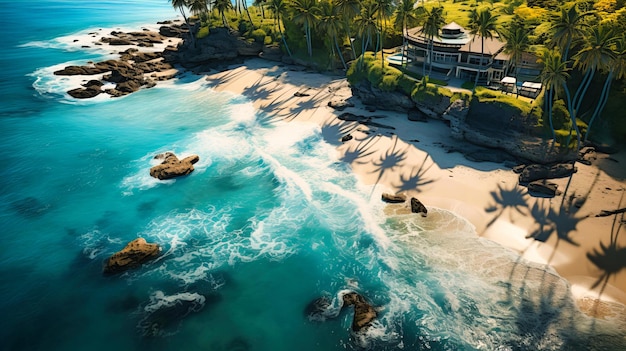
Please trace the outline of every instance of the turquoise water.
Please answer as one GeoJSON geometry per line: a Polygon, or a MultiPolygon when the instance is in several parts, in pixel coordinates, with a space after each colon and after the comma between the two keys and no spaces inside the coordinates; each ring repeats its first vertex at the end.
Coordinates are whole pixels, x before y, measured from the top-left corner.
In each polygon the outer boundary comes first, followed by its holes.
{"type": "Polygon", "coordinates": [[[1,1],[2,66],[0,118],[1,188],[0,310],[2,350],[566,350],[625,350],[625,335],[610,321],[594,321],[579,313],[574,306],[566,282],[545,268],[520,262],[514,253],[476,237],[472,225],[448,211],[432,209],[428,218],[405,216],[386,217],[377,193],[355,180],[347,165],[337,161],[333,146],[325,142],[318,127],[310,124],[264,124],[265,117],[244,97],[212,91],[201,77],[191,75],[118,99],[73,100],[63,93],[72,83],[51,74],[57,67],[102,58],[109,53],[82,48],[72,40],[95,30],[107,31],[153,23],[177,15],[167,1],[1,1]],[[164,247],[160,259],[123,275],[103,277],[102,261],[139,236],[164,247]],[[166,151],[201,155],[195,172],[184,178],[160,183],[147,175],[154,154],[166,151]],[[337,313],[342,295],[348,291],[359,291],[380,308],[379,318],[365,334],[350,333],[351,312],[337,313]],[[306,317],[306,305],[322,295],[332,300],[327,315],[338,315],[322,322],[306,317]]]}

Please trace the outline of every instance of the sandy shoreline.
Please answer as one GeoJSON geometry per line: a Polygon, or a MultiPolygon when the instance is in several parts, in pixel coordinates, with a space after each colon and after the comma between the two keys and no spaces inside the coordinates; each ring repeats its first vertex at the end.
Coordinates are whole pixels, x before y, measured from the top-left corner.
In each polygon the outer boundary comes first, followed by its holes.
{"type": "MultiPolygon", "coordinates": [[[[593,217],[603,210],[612,210],[625,206],[626,200],[619,206],[626,179],[625,154],[599,156],[591,167],[577,163],[578,171],[573,177],[564,202],[562,195],[551,199],[537,199],[526,194],[526,189],[517,185],[518,175],[502,164],[470,162],[460,154],[448,152],[446,147],[460,144],[452,139],[447,126],[442,122],[432,120],[426,123],[408,121],[405,114],[383,111],[368,112],[356,98],[349,100],[356,105],[341,112],[326,106],[331,99],[349,99],[353,94],[344,78],[306,72],[301,69],[258,59],[251,59],[226,71],[207,75],[207,81],[216,91],[227,91],[243,95],[252,100],[255,107],[267,113],[271,121],[305,121],[319,124],[325,139],[337,147],[339,159],[349,163],[361,181],[388,192],[403,191],[409,195],[417,195],[424,204],[453,211],[469,220],[476,228],[477,234],[519,252],[528,260],[550,265],[572,284],[572,292],[583,309],[588,309],[590,299],[598,299],[599,287],[592,291],[590,287],[605,273],[587,258],[587,253],[602,252],[600,242],[609,247],[614,217],[593,217]],[[366,126],[353,122],[342,121],[336,117],[345,112],[374,117],[379,126],[366,126]],[[547,223],[541,232],[539,222],[548,212],[552,207],[551,224],[547,223]],[[348,133],[354,138],[342,144],[340,138],[348,133]],[[568,206],[571,194],[580,207],[568,206]],[[526,237],[532,233],[536,234],[543,242],[526,237]]],[[[610,277],[601,297],[602,301],[626,303],[626,269],[610,277]]],[[[567,187],[568,178],[555,180],[561,190],[567,187]]],[[[626,247],[626,235],[616,239],[617,247],[626,247]]],[[[605,261],[615,262],[618,258],[606,256],[605,261]]]]}

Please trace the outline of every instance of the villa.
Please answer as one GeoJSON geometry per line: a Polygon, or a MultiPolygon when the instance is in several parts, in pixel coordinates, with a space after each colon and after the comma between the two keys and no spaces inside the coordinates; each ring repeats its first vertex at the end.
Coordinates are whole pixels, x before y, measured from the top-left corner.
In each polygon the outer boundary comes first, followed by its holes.
{"type": "Polygon", "coordinates": [[[442,28],[439,36],[433,38],[433,49],[431,58],[428,48],[429,41],[421,31],[421,27],[411,28],[404,37],[408,43],[407,56],[417,65],[423,64],[425,60],[427,65],[432,65],[432,70],[448,77],[454,77],[469,80],[475,80],[477,73],[479,83],[488,85],[492,82],[498,82],[505,77],[511,67],[510,56],[503,52],[505,43],[496,38],[484,38],[484,48],[482,48],[483,42],[480,36],[471,35],[462,27],[455,22],[451,22],[442,28]]]}

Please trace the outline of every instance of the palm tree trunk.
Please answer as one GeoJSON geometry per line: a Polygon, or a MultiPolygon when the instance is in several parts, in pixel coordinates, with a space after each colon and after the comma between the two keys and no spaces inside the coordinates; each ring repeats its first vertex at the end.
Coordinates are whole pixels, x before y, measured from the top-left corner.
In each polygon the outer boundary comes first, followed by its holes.
{"type": "Polygon", "coordinates": [[[345,71],[346,69],[347,71],[347,66],[346,64],[340,48],[338,42],[337,36],[335,35],[333,36],[335,44],[335,45],[341,61],[345,71]]]}
{"type": "Polygon", "coordinates": [[[605,82],[603,89],[601,93],[600,98],[592,116],[588,123],[587,132],[584,139],[584,142],[587,142],[590,131],[593,123],[595,119],[600,113],[603,109],[608,99],[608,94],[610,90],[611,85],[614,72],[614,70],[610,70],[605,82]]]}
{"type": "Polygon", "coordinates": [[[595,70],[589,69],[588,69],[578,89],[577,90],[573,100],[575,110],[578,114],[580,106],[584,96],[590,84],[592,79],[595,72],[595,70]]]}
{"type": "Polygon", "coordinates": [[[351,37],[350,26],[350,24],[347,18],[347,16],[345,22],[346,33],[348,37],[350,44],[350,45],[352,52],[352,56],[353,60],[356,59],[356,55],[353,44],[353,41],[351,37]]]}
{"type": "Polygon", "coordinates": [[[553,89],[549,89],[548,92],[548,98],[547,103],[548,103],[549,123],[553,139],[553,143],[556,143],[556,135],[555,130],[553,124],[553,112],[552,114],[553,102],[554,94],[553,89]]]}
{"type": "Polygon", "coordinates": [[[190,40],[194,48],[196,47],[195,38],[192,27],[191,26],[188,18],[185,14],[182,5],[179,9],[181,13],[188,28],[188,34],[190,38],[190,40]]]}
{"type": "Polygon", "coordinates": [[[580,148],[580,135],[576,122],[576,115],[572,105],[572,102],[569,90],[565,81],[562,84],[566,95],[567,103],[571,121],[572,124],[569,135],[567,139],[567,146],[569,149],[569,143],[571,139],[572,130],[576,130],[577,144],[577,152],[580,148]]]}
{"type": "Polygon", "coordinates": [[[277,14],[277,21],[279,32],[281,36],[281,38],[285,46],[285,48],[290,58],[291,56],[292,58],[292,54],[290,50],[286,41],[284,33],[282,29],[281,30],[281,25],[280,14],[277,14]]]}

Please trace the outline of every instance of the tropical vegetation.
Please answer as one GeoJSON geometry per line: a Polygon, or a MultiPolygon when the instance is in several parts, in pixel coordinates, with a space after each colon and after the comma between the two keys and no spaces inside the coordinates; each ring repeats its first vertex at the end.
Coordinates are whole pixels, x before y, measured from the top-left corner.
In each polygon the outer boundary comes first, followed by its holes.
{"type": "MultiPolygon", "coordinates": [[[[499,37],[506,43],[504,51],[510,56],[513,68],[508,75],[519,76],[524,55],[533,54],[543,66],[543,71],[533,80],[543,83],[543,92],[533,103],[542,113],[539,123],[544,125],[545,137],[554,139],[561,146],[569,146],[571,138],[577,146],[588,140],[604,140],[607,136],[619,141],[626,140],[626,119],[622,113],[626,108],[626,75],[625,66],[626,0],[579,0],[562,2],[554,0],[448,0],[436,1],[400,0],[255,0],[250,7],[245,0],[170,0],[173,7],[180,11],[187,22],[191,16],[200,22],[197,37],[204,36],[214,27],[229,27],[245,37],[280,47],[286,55],[308,62],[322,70],[342,70],[359,75],[352,62],[361,62],[360,70],[376,65],[377,86],[385,90],[408,85],[408,81],[421,81],[433,73],[426,59],[418,72],[404,62],[396,69],[385,64],[385,49],[407,50],[404,36],[410,28],[418,27],[428,42],[431,51],[442,26],[453,21],[465,27],[483,43],[486,38],[499,37]]],[[[414,91],[406,87],[399,90],[411,95],[414,91]]],[[[478,84],[478,74],[471,85],[473,91],[478,84]]],[[[425,87],[436,80],[429,80],[425,87]]]]}

